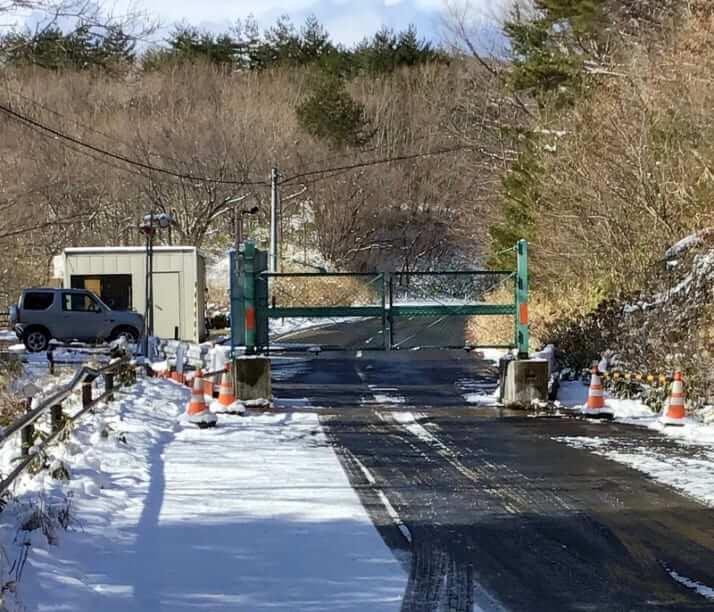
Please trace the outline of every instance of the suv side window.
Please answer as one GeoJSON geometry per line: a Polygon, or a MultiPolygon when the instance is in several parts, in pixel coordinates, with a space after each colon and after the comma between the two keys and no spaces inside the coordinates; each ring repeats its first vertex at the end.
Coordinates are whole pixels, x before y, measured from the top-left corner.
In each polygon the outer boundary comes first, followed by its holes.
{"type": "Polygon", "coordinates": [[[99,306],[88,294],[68,293],[62,293],[62,308],[64,311],[77,312],[99,312],[100,310],[99,306]]]}
{"type": "Polygon", "coordinates": [[[26,310],[31,310],[38,311],[47,310],[52,304],[54,300],[54,294],[51,292],[27,292],[24,296],[22,308],[26,310]]]}

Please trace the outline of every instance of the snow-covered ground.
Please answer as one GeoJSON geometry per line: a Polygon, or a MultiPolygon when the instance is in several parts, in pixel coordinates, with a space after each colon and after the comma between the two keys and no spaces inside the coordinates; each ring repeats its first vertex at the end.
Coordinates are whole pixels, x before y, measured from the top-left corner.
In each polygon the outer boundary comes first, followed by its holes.
{"type": "Polygon", "coordinates": [[[315,414],[297,412],[220,418],[218,429],[200,430],[188,425],[180,417],[190,394],[186,388],[167,381],[146,378],[99,414],[84,421],[55,455],[68,466],[73,478],[63,485],[43,472],[34,478],[23,477],[16,490],[17,502],[0,514],[0,536],[10,562],[32,543],[17,594],[28,610],[92,612],[228,610],[333,611],[399,611],[407,577],[371,523],[327,440],[315,414]],[[18,532],[24,505],[41,497],[53,505],[71,499],[69,530],[56,532],[57,544],[50,545],[40,531],[18,532]]]}
{"type": "Polygon", "coordinates": [[[344,323],[357,323],[368,319],[361,317],[343,317],[339,318],[289,318],[270,320],[270,334],[271,338],[277,338],[286,337],[291,334],[307,330],[344,323]]]}
{"type": "MultiPolygon", "coordinates": [[[[659,432],[668,438],[672,438],[681,449],[679,453],[667,453],[658,448],[635,443],[630,444],[608,436],[605,429],[601,437],[563,437],[555,439],[574,447],[586,449],[594,453],[628,465],[709,505],[714,507],[714,424],[690,419],[682,426],[669,426],[662,423],[658,414],[654,414],[650,408],[635,400],[621,400],[605,396],[606,407],[615,415],[615,421],[635,426],[645,427],[659,432]]],[[[559,400],[564,407],[573,408],[583,405],[587,398],[588,387],[580,382],[566,382],[561,385],[559,400]]]]}
{"type": "MultiPolygon", "coordinates": [[[[494,391],[492,382],[467,378],[458,379],[455,384],[465,401],[469,404],[475,404],[481,406],[497,406],[500,393],[497,387],[494,391]]],[[[497,366],[501,358],[506,355],[507,351],[503,349],[479,349],[478,353],[481,358],[492,363],[492,365],[497,366]]]]}

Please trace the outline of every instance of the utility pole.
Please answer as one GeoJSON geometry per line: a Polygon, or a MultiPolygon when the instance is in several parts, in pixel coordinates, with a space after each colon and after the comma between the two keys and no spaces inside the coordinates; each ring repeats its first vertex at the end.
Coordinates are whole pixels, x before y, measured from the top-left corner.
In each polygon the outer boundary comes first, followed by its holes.
{"type": "Polygon", "coordinates": [[[240,212],[237,205],[234,205],[233,210],[233,225],[234,243],[234,247],[236,254],[236,258],[239,251],[242,238],[241,234],[240,221],[240,212]]]}
{"type": "Polygon", "coordinates": [[[280,210],[279,187],[278,183],[279,177],[279,173],[277,167],[273,167],[271,174],[271,205],[270,228],[269,272],[273,273],[278,272],[279,264],[279,238],[280,210]]]}

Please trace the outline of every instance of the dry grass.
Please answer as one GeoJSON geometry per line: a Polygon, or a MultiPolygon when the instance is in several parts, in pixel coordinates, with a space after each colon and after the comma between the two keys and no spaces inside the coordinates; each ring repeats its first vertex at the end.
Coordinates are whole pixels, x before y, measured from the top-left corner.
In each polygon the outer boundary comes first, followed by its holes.
{"type": "Polygon", "coordinates": [[[320,307],[355,306],[371,306],[381,304],[379,289],[382,281],[377,276],[371,277],[339,276],[340,277],[321,276],[319,277],[284,277],[271,279],[270,300],[276,307],[320,307]]]}
{"type": "Polygon", "coordinates": [[[10,390],[11,382],[21,374],[21,365],[15,361],[5,361],[0,358],[0,426],[5,427],[15,420],[25,412],[25,404],[23,400],[10,390]]]}
{"type": "MultiPolygon", "coordinates": [[[[582,315],[593,306],[587,296],[587,290],[575,288],[567,289],[563,288],[561,293],[554,295],[548,295],[538,291],[531,292],[529,299],[530,337],[530,349],[535,350],[547,342],[546,331],[553,322],[562,317],[582,315]]],[[[466,333],[468,343],[484,346],[510,344],[514,342],[514,318],[509,316],[470,317],[466,333]]],[[[483,301],[489,304],[506,304],[513,303],[513,292],[504,287],[489,293],[483,301]]]]}

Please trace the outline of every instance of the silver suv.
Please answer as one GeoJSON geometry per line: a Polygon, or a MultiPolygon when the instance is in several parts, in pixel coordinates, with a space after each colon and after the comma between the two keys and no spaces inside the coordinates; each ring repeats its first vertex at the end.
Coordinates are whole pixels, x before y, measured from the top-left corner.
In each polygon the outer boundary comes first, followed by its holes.
{"type": "Polygon", "coordinates": [[[10,325],[31,353],[47,350],[51,339],[62,341],[100,342],[124,337],[131,343],[136,344],[144,333],[144,317],[134,311],[113,311],[92,292],[85,290],[38,288],[36,289],[24,289],[18,303],[10,308],[10,325]]]}

